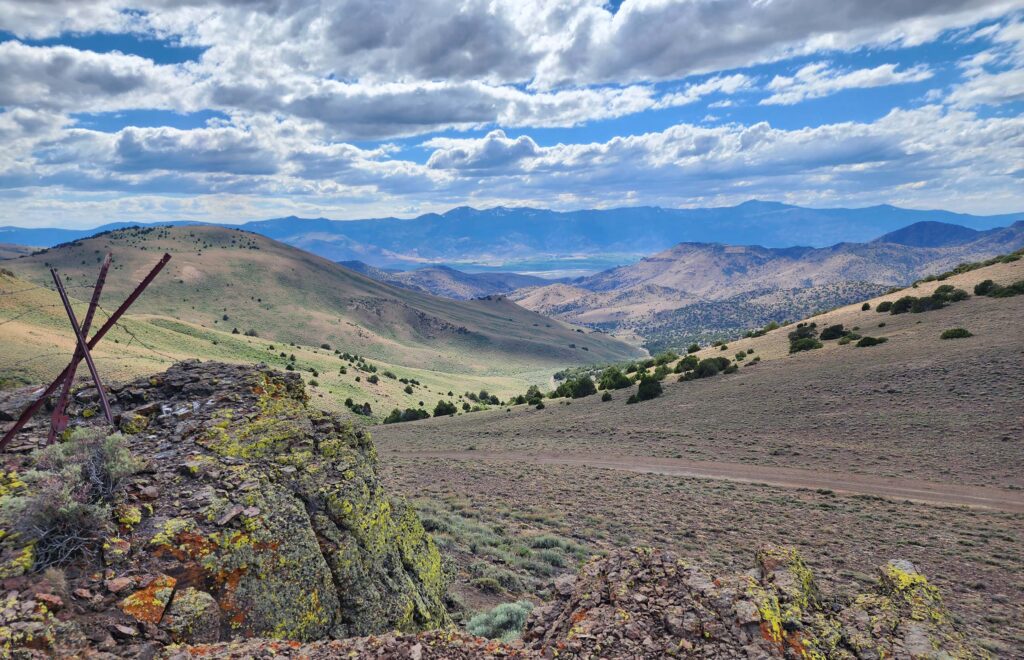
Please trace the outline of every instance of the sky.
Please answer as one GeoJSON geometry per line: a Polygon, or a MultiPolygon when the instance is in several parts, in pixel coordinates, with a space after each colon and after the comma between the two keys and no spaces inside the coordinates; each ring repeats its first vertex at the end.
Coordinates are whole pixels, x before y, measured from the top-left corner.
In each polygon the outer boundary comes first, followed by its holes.
{"type": "Polygon", "coordinates": [[[344,219],[389,216],[408,217],[458,206],[523,205],[559,209],[652,205],[671,207],[723,206],[758,198],[817,207],[891,205],[984,214],[1024,212],[1024,0],[845,0],[825,8],[821,0],[397,0],[0,0],[0,225],[88,227],[115,221],[195,220],[232,223],[290,215],[344,219]]]}

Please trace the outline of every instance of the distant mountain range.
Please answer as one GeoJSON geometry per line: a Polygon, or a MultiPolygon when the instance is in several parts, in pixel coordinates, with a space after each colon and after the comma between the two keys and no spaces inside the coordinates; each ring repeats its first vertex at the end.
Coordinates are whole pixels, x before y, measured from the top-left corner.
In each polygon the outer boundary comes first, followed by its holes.
{"type": "Polygon", "coordinates": [[[610,331],[630,331],[643,338],[649,349],[681,346],[694,340],[723,337],[775,320],[804,317],[816,311],[854,302],[877,294],[894,285],[905,285],[926,275],[950,269],[962,262],[979,260],[1016,250],[1024,244],[1024,220],[1009,227],[981,231],[935,222],[918,223],[884,235],[868,243],[841,243],[824,248],[739,246],[716,243],[683,243],[635,263],[560,284],[522,289],[509,296],[520,305],[552,317],[610,331]]]}
{"type": "MultiPolygon", "coordinates": [[[[407,269],[427,265],[449,265],[464,270],[494,269],[542,272],[564,271],[568,268],[596,270],[611,265],[625,264],[683,242],[759,245],[770,248],[801,246],[822,247],[843,242],[866,242],[878,236],[921,222],[960,226],[955,232],[986,230],[1024,220],[1024,213],[995,216],[975,216],[944,211],[921,211],[882,206],[854,209],[813,209],[772,202],[752,201],[731,207],[684,209],[645,207],[560,212],[540,209],[499,207],[483,210],[460,206],[443,214],[426,214],[410,220],[391,218],[345,221],[291,217],[245,223],[242,228],[295,246],[334,261],[360,261],[375,267],[407,269]]],[[[0,228],[0,242],[46,246],[82,238],[103,230],[129,226],[134,223],[117,223],[89,230],[0,228]]],[[[937,247],[950,238],[935,228],[924,227],[910,240],[940,242],[922,247],[937,247]]]]}

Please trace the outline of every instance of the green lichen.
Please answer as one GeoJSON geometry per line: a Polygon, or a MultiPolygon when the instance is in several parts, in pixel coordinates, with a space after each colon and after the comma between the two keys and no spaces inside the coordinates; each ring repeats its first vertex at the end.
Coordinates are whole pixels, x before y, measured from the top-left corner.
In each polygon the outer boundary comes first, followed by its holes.
{"type": "Polygon", "coordinates": [[[120,432],[130,435],[134,435],[140,433],[148,428],[149,422],[149,417],[139,414],[128,414],[121,418],[119,426],[120,432]]]}
{"type": "Polygon", "coordinates": [[[178,542],[179,535],[183,532],[189,532],[194,530],[196,525],[194,520],[181,518],[172,518],[164,523],[159,531],[150,539],[149,544],[155,546],[163,546],[174,547],[178,542]]]}
{"type": "Polygon", "coordinates": [[[138,507],[131,505],[120,505],[114,510],[116,521],[130,530],[142,521],[142,512],[138,507]]]}

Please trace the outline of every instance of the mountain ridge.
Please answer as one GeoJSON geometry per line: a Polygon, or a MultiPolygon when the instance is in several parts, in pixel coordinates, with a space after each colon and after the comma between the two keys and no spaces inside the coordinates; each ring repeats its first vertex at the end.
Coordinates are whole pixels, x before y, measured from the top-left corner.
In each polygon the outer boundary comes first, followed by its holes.
{"type": "MultiPolygon", "coordinates": [[[[789,247],[794,244],[793,236],[799,236],[798,242],[815,248],[842,242],[866,242],[921,221],[951,223],[981,232],[1024,219],[1024,213],[978,216],[941,210],[914,210],[887,205],[859,208],[811,208],[753,199],[736,206],[680,209],[647,206],[563,211],[525,207],[496,207],[485,209],[461,206],[442,213],[428,213],[407,220],[393,217],[349,220],[288,216],[233,225],[307,250],[334,261],[359,260],[377,267],[401,267],[444,264],[460,267],[468,265],[508,267],[527,258],[565,261],[571,257],[605,255],[624,263],[686,241],[789,247]]],[[[85,237],[99,231],[141,224],[118,222],[91,230],[0,228],[0,242],[48,246],[85,237]]],[[[178,221],[151,224],[181,226],[204,223],[178,221]]]]}
{"type": "Polygon", "coordinates": [[[633,263],[572,280],[571,289],[564,286],[533,287],[513,292],[510,297],[528,308],[553,317],[615,332],[630,331],[648,339],[648,348],[665,346],[652,338],[668,334],[677,342],[724,337],[774,320],[780,321],[876,295],[893,286],[906,286],[919,277],[951,269],[964,261],[975,261],[1014,251],[1024,244],[1024,221],[1007,227],[969,233],[952,231],[957,236],[974,239],[958,245],[945,227],[907,227],[894,237],[880,237],[911,242],[946,242],[942,247],[921,247],[880,240],[863,243],[846,242],[820,248],[804,247],[777,248],[684,242],[633,263]],[[719,318],[718,324],[707,325],[709,318],[719,318]]]}

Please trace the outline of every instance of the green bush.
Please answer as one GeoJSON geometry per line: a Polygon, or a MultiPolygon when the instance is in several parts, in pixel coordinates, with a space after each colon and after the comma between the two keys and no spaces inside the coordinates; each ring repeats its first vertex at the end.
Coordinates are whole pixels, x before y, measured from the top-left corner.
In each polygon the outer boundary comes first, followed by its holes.
{"type": "Polygon", "coordinates": [[[434,417],[439,417],[449,415],[454,415],[457,411],[455,404],[447,401],[439,400],[434,409],[434,417]]]}
{"type": "Polygon", "coordinates": [[[812,350],[822,348],[823,344],[816,339],[809,337],[805,337],[791,342],[789,350],[790,354],[798,352],[812,350]]]}
{"type": "Polygon", "coordinates": [[[666,351],[655,356],[655,364],[661,366],[677,360],[679,356],[675,352],[671,351],[666,351]]]}
{"type": "Polygon", "coordinates": [[[689,353],[694,353],[699,352],[700,348],[699,344],[695,343],[692,343],[692,344],[688,346],[687,351],[689,353]]]}
{"type": "Polygon", "coordinates": [[[694,370],[700,362],[695,355],[688,355],[679,361],[674,368],[674,373],[681,373],[694,370]]]}
{"type": "Polygon", "coordinates": [[[871,306],[869,302],[864,302],[861,307],[862,312],[863,311],[867,311],[871,309],[871,306]]]}
{"type": "Polygon", "coordinates": [[[612,396],[610,392],[609,391],[605,391],[602,395],[601,400],[602,402],[606,402],[612,400],[612,396]]]}
{"type": "Polygon", "coordinates": [[[826,327],[819,335],[821,340],[831,340],[840,338],[847,334],[843,324],[837,324],[826,327]]]}
{"type": "Polygon", "coordinates": [[[599,381],[599,388],[604,390],[621,389],[631,386],[634,382],[617,367],[611,366],[602,371],[599,381]]]}
{"type": "Polygon", "coordinates": [[[893,301],[883,301],[876,306],[876,311],[880,313],[890,312],[893,306],[893,301]]]}
{"type": "Polygon", "coordinates": [[[994,290],[997,285],[991,279],[987,279],[975,285],[974,290],[975,295],[983,296],[987,296],[994,290]]]}
{"type": "Polygon", "coordinates": [[[879,337],[879,338],[868,336],[863,336],[855,345],[855,347],[869,347],[878,345],[884,343],[888,341],[888,337],[879,337]]]}
{"type": "Polygon", "coordinates": [[[971,332],[963,328],[953,328],[945,330],[941,333],[940,338],[944,340],[949,339],[967,338],[973,336],[971,332]]]}
{"type": "Polygon", "coordinates": [[[523,600],[515,602],[500,604],[489,611],[480,613],[471,618],[466,625],[466,629],[470,634],[491,639],[498,639],[504,642],[511,642],[520,636],[528,616],[534,605],[529,601],[523,600]]]}
{"type": "Polygon", "coordinates": [[[638,401],[643,401],[653,399],[661,395],[663,391],[662,385],[658,379],[650,376],[645,376],[640,380],[636,396],[638,401]]]}
{"type": "Polygon", "coordinates": [[[1024,280],[1021,280],[1007,286],[1000,285],[995,283],[989,278],[975,286],[974,291],[976,295],[998,298],[1012,297],[1018,295],[1024,295],[1024,280]]]}
{"type": "Polygon", "coordinates": [[[123,487],[125,480],[144,466],[143,462],[135,458],[123,445],[123,438],[118,434],[109,436],[96,430],[79,429],[73,432],[67,441],[37,451],[33,456],[35,469],[22,476],[27,486],[24,491],[0,497],[0,527],[9,535],[34,546],[34,569],[39,570],[52,566],[65,564],[78,556],[92,552],[110,526],[111,514],[109,502],[123,487]]]}
{"type": "Polygon", "coordinates": [[[403,411],[395,407],[382,423],[386,424],[405,422],[428,418],[431,415],[425,410],[408,408],[403,411]]]}

